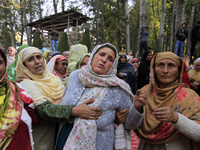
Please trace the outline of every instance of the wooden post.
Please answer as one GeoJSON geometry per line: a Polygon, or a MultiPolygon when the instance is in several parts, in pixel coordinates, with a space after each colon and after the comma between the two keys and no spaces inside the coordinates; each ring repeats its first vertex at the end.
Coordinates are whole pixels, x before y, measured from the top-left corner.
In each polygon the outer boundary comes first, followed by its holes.
{"type": "Polygon", "coordinates": [[[76,19],[76,45],[77,43],[77,38],[78,26],[78,19],[76,19]]]}

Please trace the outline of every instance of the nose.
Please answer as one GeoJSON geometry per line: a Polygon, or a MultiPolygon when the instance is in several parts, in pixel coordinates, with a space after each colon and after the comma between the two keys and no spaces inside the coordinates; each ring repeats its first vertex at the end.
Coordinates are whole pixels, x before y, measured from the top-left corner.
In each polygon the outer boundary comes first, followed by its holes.
{"type": "Polygon", "coordinates": [[[166,73],[168,72],[168,68],[166,64],[164,67],[164,68],[163,72],[166,73]]]}
{"type": "Polygon", "coordinates": [[[105,57],[103,57],[102,60],[104,63],[106,62],[107,58],[105,57]]]}
{"type": "Polygon", "coordinates": [[[35,63],[38,64],[40,62],[39,59],[35,58],[35,63]]]}

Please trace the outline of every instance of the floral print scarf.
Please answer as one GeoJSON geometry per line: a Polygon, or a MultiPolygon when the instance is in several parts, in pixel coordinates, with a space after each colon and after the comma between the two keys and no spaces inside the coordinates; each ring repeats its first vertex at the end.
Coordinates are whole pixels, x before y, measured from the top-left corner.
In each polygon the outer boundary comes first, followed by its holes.
{"type": "Polygon", "coordinates": [[[200,124],[200,99],[198,95],[185,84],[181,83],[182,79],[183,70],[184,68],[183,63],[180,57],[176,56],[173,52],[164,52],[162,53],[157,53],[152,60],[151,69],[152,80],[150,84],[144,87],[143,88],[148,95],[148,101],[145,107],[145,114],[143,120],[143,122],[140,127],[135,131],[140,138],[148,143],[155,144],[163,144],[174,140],[182,136],[170,122],[163,122],[156,120],[152,113],[156,108],[163,107],[170,107],[173,111],[178,112],[195,121],[200,124]],[[180,71],[179,75],[174,83],[170,87],[166,88],[159,88],[157,82],[155,75],[155,64],[160,60],[165,58],[170,59],[174,61],[179,65],[180,71]]]}
{"type": "MultiPolygon", "coordinates": [[[[90,87],[90,89],[80,100],[77,105],[78,105],[85,101],[90,99],[91,98],[95,98],[95,102],[90,105],[95,107],[99,106],[106,95],[109,89],[109,87],[114,86],[119,86],[123,89],[129,93],[133,100],[133,96],[130,88],[129,85],[122,80],[115,76],[116,72],[116,71],[118,59],[118,56],[116,48],[111,44],[109,43],[104,43],[106,44],[96,46],[93,51],[89,61],[88,64],[81,69],[79,71],[79,78],[82,83],[87,87],[90,87]],[[112,67],[110,69],[107,75],[99,75],[94,72],[91,67],[91,62],[93,58],[96,53],[101,47],[107,45],[108,45],[114,48],[116,52],[116,57],[112,67]]],[[[97,126],[95,120],[88,120],[77,118],[76,117],[73,128],[65,144],[64,149],[88,149],[95,150],[96,148],[96,142],[97,126]]]]}

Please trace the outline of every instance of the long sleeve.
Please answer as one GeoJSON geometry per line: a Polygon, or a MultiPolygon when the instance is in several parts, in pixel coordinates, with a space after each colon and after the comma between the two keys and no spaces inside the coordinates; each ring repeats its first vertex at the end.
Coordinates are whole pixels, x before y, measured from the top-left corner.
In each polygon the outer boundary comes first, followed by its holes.
{"type": "Polygon", "coordinates": [[[133,104],[129,111],[129,114],[125,123],[125,128],[131,130],[133,130],[140,126],[141,122],[142,123],[144,111],[143,113],[140,113],[136,110],[134,105],[133,104]]]}
{"type": "Polygon", "coordinates": [[[178,114],[178,120],[176,124],[174,124],[174,126],[178,131],[186,136],[191,139],[195,141],[200,142],[200,124],[199,124],[196,122],[190,119],[179,113],[178,114]]]}
{"type": "Polygon", "coordinates": [[[42,119],[49,119],[59,121],[65,122],[69,122],[70,120],[70,116],[73,106],[69,105],[55,105],[50,103],[50,102],[47,101],[43,103],[35,107],[35,108],[39,115],[42,119]]]}

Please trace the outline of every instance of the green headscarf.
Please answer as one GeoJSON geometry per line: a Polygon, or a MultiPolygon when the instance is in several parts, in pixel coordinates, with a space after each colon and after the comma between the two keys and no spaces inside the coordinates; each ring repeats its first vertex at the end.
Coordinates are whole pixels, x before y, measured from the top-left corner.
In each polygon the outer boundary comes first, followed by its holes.
{"type": "Polygon", "coordinates": [[[23,49],[27,47],[29,47],[29,45],[23,45],[19,46],[19,48],[17,50],[16,58],[14,62],[14,63],[11,64],[7,69],[7,79],[11,81],[16,81],[16,66],[18,58],[18,53],[23,49]]]}

